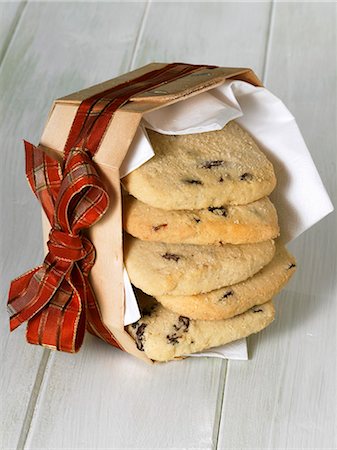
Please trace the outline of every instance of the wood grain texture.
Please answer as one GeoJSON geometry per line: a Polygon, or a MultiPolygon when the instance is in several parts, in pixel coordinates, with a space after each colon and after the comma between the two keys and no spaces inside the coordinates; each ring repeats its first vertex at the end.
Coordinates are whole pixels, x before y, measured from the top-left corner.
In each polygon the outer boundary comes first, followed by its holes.
{"type": "Polygon", "coordinates": [[[12,38],[14,34],[23,11],[26,5],[26,1],[0,2],[0,65],[10,44],[12,38]]]}
{"type": "MultiPolygon", "coordinates": [[[[250,340],[250,345],[253,349],[252,360],[247,364],[230,361],[228,372],[219,439],[219,448],[230,449],[266,448],[271,449],[331,449],[336,447],[336,346],[336,215],[332,214],[299,238],[290,246],[298,261],[298,271],[286,291],[281,294],[277,301],[278,308],[277,321],[264,332],[250,340]]],[[[273,92],[282,98],[296,118],[322,178],[335,204],[336,120],[336,81],[335,74],[336,50],[336,6],[332,4],[276,4],[271,32],[270,50],[266,70],[266,85],[273,92]]]]}

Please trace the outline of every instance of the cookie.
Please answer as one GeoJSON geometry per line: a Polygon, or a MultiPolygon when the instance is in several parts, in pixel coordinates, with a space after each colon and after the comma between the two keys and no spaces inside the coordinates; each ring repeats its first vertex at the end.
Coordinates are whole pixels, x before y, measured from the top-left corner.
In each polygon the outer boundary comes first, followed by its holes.
{"type": "Polygon", "coordinates": [[[166,308],[171,310],[176,313],[187,317],[191,319],[206,320],[215,320],[226,319],[242,313],[255,305],[263,304],[273,297],[282,289],[292,276],[296,269],[296,265],[295,258],[289,254],[283,245],[277,243],[275,256],[270,263],[252,277],[242,282],[203,294],[188,296],[156,296],[156,299],[166,308]]]}
{"type": "Polygon", "coordinates": [[[245,280],[253,275],[270,262],[274,255],[275,249],[274,241],[270,240],[259,243],[235,245],[229,244],[206,246],[187,244],[172,244],[144,241],[125,235],[124,244],[124,261],[132,283],[146,293],[153,296],[166,295],[192,295],[210,291],[245,280]]]}
{"type": "Polygon", "coordinates": [[[172,243],[184,243],[202,245],[221,243],[241,244],[246,243],[254,243],[276,238],[279,234],[279,230],[276,209],[267,197],[261,199],[247,205],[235,206],[210,207],[200,210],[166,210],[152,207],[127,194],[123,198],[123,227],[130,234],[140,239],[145,240],[172,243]]]}
{"type": "Polygon", "coordinates": [[[143,317],[135,323],[127,327],[127,331],[135,339],[138,349],[144,352],[151,359],[157,361],[167,361],[210,348],[225,344],[261,331],[273,321],[275,314],[274,306],[271,301],[262,305],[254,307],[244,313],[229,319],[213,321],[199,320],[192,320],[166,309],[161,305],[155,302],[152,303],[148,301],[143,317]]]}
{"type": "Polygon", "coordinates": [[[141,201],[154,207],[171,210],[184,209],[206,209],[210,207],[219,208],[225,205],[239,205],[251,203],[271,193],[275,187],[276,181],[273,167],[249,134],[232,120],[222,130],[186,135],[164,135],[148,129],[148,135],[155,152],[155,156],[122,179],[122,184],[126,190],[141,201]]]}

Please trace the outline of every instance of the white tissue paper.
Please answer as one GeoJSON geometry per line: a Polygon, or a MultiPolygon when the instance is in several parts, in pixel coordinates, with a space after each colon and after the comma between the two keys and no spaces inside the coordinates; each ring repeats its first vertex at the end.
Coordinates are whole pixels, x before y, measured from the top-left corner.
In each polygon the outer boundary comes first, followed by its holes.
{"type": "MultiPolygon", "coordinates": [[[[208,91],[149,113],[145,114],[120,170],[121,178],[137,168],[152,157],[154,153],[146,132],[147,128],[166,134],[191,134],[222,129],[230,120],[234,120],[251,134],[273,165],[277,179],[277,187],[270,197],[277,208],[282,239],[285,243],[293,240],[332,211],[333,207],[294,118],[282,102],[265,88],[254,86],[246,82],[234,80],[208,91]],[[311,208],[314,202],[316,208],[311,208]]],[[[208,356],[244,360],[248,360],[246,340],[242,339],[231,343],[189,356],[208,356]]],[[[125,269],[124,274],[126,303],[125,324],[133,323],[141,317],[132,287],[125,269]]]]}

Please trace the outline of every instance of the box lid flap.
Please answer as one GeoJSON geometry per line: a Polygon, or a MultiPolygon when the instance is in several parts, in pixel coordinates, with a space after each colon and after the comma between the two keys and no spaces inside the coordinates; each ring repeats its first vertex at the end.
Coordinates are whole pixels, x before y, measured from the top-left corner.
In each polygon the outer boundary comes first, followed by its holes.
{"type": "MultiPolygon", "coordinates": [[[[251,83],[257,86],[263,85],[252,70],[248,68],[238,68],[216,67],[214,68],[203,68],[197,69],[193,72],[173,81],[165,83],[155,88],[144,91],[131,97],[129,101],[140,102],[166,102],[192,94],[197,94],[201,91],[222,84],[226,79],[230,78],[234,79],[238,78],[251,83]]],[[[57,99],[55,103],[66,103],[79,104],[85,99],[93,95],[97,94],[127,81],[130,81],[148,72],[165,67],[166,63],[151,63],[133,71],[115,78],[57,99]]]]}

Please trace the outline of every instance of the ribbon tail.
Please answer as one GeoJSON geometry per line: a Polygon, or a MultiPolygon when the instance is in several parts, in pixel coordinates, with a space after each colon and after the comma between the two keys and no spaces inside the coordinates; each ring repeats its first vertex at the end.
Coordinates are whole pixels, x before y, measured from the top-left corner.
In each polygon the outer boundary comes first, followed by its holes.
{"type": "Polygon", "coordinates": [[[10,315],[10,330],[12,331],[24,322],[30,319],[38,313],[50,302],[72,266],[71,262],[60,261],[53,263],[49,253],[45,259],[44,264],[40,266],[12,281],[9,293],[8,304],[8,308],[10,315]]]}
{"type": "Polygon", "coordinates": [[[10,316],[10,331],[12,331],[22,324],[25,320],[21,316],[21,311],[25,308],[26,304],[27,297],[30,297],[32,288],[31,284],[34,284],[33,290],[35,289],[34,276],[43,269],[43,266],[41,265],[27,272],[21,276],[15,279],[11,283],[8,298],[7,306],[8,312],[10,316]]]}
{"type": "MultiPolygon", "coordinates": [[[[80,286],[79,291],[73,287],[73,283],[66,279],[64,279],[58,290],[45,308],[38,314],[28,321],[26,336],[29,343],[38,345],[70,353],[76,353],[80,348],[84,339],[85,327],[85,310],[81,304],[83,296],[80,286]]],[[[75,266],[72,272],[76,271],[75,266]]]]}

